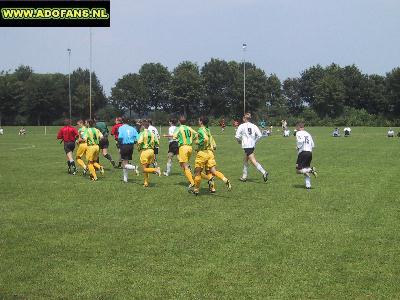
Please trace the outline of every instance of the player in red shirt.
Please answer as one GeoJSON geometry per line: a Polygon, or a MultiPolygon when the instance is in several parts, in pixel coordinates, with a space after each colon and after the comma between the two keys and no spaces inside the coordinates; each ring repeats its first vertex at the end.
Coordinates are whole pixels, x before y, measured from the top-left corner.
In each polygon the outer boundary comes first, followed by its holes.
{"type": "Polygon", "coordinates": [[[73,153],[75,146],[75,142],[78,136],[78,133],[77,129],[71,126],[71,120],[67,119],[64,122],[64,127],[62,127],[59,131],[57,135],[57,139],[61,140],[61,142],[64,142],[64,149],[66,154],[68,169],[68,173],[71,174],[75,175],[77,171],[75,163],[73,159],[73,153]]]}
{"type": "MultiPolygon", "coordinates": [[[[120,149],[118,139],[118,129],[123,125],[121,117],[117,117],[115,120],[115,124],[112,128],[111,131],[111,135],[113,135],[116,143],[116,146],[119,152],[120,149]]],[[[117,168],[121,168],[122,164],[122,161],[120,156],[119,162],[117,168]]]]}
{"type": "Polygon", "coordinates": [[[224,118],[222,118],[220,122],[221,131],[224,132],[226,126],[224,118]]]}

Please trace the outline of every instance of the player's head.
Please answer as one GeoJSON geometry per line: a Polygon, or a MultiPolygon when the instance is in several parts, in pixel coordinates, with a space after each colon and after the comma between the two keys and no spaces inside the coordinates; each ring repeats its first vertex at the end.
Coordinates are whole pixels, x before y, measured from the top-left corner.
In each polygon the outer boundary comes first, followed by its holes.
{"type": "Polygon", "coordinates": [[[143,121],[142,119],[141,126],[142,126],[146,129],[148,129],[148,128],[150,124],[149,120],[145,119],[143,121]]]}
{"type": "Polygon", "coordinates": [[[169,125],[172,126],[176,126],[177,120],[175,118],[171,118],[169,121],[169,125]]]}
{"type": "Polygon", "coordinates": [[[93,119],[89,119],[88,121],[87,119],[87,123],[88,127],[93,128],[95,125],[95,121],[93,119]]]}
{"type": "Polygon", "coordinates": [[[251,113],[245,113],[243,117],[243,121],[246,122],[250,122],[251,120],[251,113]]]}
{"type": "Polygon", "coordinates": [[[115,124],[119,124],[123,123],[123,121],[121,117],[116,117],[115,120],[115,124]]]}
{"type": "Polygon", "coordinates": [[[296,125],[296,130],[304,130],[305,125],[304,122],[298,122],[296,125]]]}
{"type": "Polygon", "coordinates": [[[185,125],[187,121],[185,115],[184,117],[183,115],[179,117],[179,122],[181,125],[185,125]]]}
{"type": "Polygon", "coordinates": [[[201,116],[198,120],[200,126],[204,126],[207,127],[209,122],[209,121],[208,117],[204,116],[201,116]]]}
{"type": "Polygon", "coordinates": [[[84,121],[82,120],[78,120],[77,123],[78,126],[80,127],[84,126],[84,121]]]}
{"type": "Polygon", "coordinates": [[[70,126],[71,124],[71,120],[69,119],[64,119],[64,126],[70,126]]]}

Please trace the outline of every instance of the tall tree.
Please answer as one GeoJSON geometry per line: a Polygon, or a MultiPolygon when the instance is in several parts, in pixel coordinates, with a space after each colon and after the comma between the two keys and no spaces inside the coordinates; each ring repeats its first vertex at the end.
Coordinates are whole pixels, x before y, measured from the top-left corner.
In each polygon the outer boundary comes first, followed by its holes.
{"type": "Polygon", "coordinates": [[[287,78],[283,83],[282,88],[282,92],[287,104],[288,109],[289,113],[294,114],[292,115],[297,115],[303,111],[304,107],[304,103],[301,96],[301,82],[299,78],[287,78]]]}
{"type": "Polygon", "coordinates": [[[194,113],[199,113],[201,108],[201,102],[204,92],[203,81],[199,69],[198,65],[188,61],[185,61],[180,64],[174,69],[172,78],[171,91],[173,101],[174,111],[179,111],[185,115],[190,117],[194,113]]]}

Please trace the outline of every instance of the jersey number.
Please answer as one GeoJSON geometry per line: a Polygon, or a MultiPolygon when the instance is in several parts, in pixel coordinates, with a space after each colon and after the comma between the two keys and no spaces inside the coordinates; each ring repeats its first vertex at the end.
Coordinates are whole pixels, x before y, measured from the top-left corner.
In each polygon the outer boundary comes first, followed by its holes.
{"type": "Polygon", "coordinates": [[[252,135],[252,128],[248,128],[248,131],[249,135],[252,135]]]}
{"type": "Polygon", "coordinates": [[[306,135],[305,139],[305,143],[308,144],[309,144],[309,139],[306,135]]]}

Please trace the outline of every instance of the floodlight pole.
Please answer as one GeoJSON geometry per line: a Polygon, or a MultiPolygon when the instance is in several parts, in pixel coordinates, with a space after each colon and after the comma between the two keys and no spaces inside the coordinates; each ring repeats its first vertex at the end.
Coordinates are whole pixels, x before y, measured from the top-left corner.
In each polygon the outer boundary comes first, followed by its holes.
{"type": "Polygon", "coordinates": [[[243,51],[243,112],[245,115],[246,111],[246,60],[245,56],[247,45],[246,43],[243,43],[243,47],[242,45],[243,51]]]}
{"type": "Polygon", "coordinates": [[[72,104],[71,97],[71,74],[70,70],[71,54],[71,49],[67,49],[68,53],[68,73],[69,73],[68,77],[69,81],[69,119],[72,120],[72,104]]]}
{"type": "Polygon", "coordinates": [[[92,119],[92,29],[90,26],[90,66],[89,83],[89,118],[92,119]]]}

